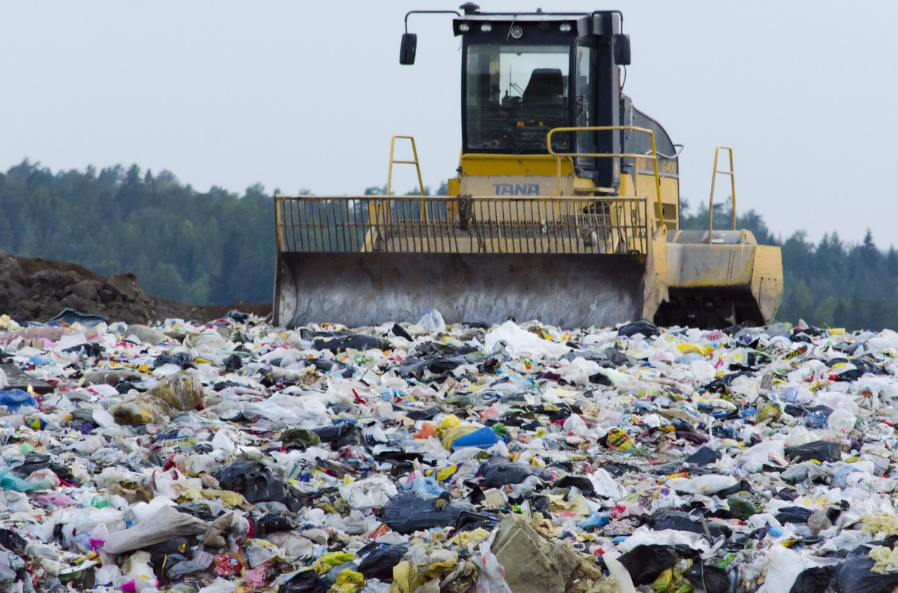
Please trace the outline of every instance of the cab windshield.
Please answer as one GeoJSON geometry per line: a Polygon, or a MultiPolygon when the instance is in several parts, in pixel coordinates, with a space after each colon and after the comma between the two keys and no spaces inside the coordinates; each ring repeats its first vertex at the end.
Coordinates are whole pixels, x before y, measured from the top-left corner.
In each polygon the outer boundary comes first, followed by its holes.
{"type": "MultiPolygon", "coordinates": [[[[473,152],[528,153],[546,153],[546,134],[553,128],[571,125],[568,87],[571,53],[571,45],[472,44],[467,46],[465,90],[465,131],[466,149],[473,152]]],[[[553,138],[553,150],[569,151],[569,139],[566,134],[555,134],[553,138]]]]}

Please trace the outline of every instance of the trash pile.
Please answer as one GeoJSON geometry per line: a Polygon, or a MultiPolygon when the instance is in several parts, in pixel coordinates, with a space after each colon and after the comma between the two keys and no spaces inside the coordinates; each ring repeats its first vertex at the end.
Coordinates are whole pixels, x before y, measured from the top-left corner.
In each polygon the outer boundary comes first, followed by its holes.
{"type": "MultiPolygon", "coordinates": [[[[233,306],[194,306],[158,298],[149,294],[138,284],[137,277],[132,273],[117,274],[105,278],[75,263],[11,256],[0,250],[0,311],[22,323],[32,320],[49,321],[63,309],[80,311],[130,323],[146,323],[151,320],[179,317],[204,320],[217,318],[225,314],[233,306]]],[[[241,310],[265,316],[270,312],[270,305],[241,305],[241,310]]]]}
{"type": "Polygon", "coordinates": [[[54,388],[45,395],[0,383],[0,591],[95,591],[209,593],[264,591],[283,593],[572,593],[728,591],[886,593],[898,587],[898,512],[892,498],[898,482],[895,424],[898,420],[898,333],[855,332],[778,324],[765,328],[661,329],[644,320],[616,328],[568,330],[530,323],[448,325],[435,310],[417,322],[353,329],[328,324],[287,331],[237,311],[204,326],[172,318],[159,326],[107,323],[20,327],[5,315],[0,321],[2,359],[54,388]]]}

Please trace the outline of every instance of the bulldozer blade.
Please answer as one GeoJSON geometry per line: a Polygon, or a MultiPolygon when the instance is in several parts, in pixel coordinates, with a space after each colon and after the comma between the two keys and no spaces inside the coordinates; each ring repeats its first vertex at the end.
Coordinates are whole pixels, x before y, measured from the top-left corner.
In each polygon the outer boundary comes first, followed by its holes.
{"type": "Polygon", "coordinates": [[[388,321],[415,321],[432,309],[438,309],[448,323],[467,322],[502,323],[510,319],[519,321],[534,320],[561,327],[607,326],[644,317],[645,259],[637,255],[420,253],[376,253],[288,252],[279,254],[275,290],[275,324],[292,327],[321,322],[337,322],[352,326],[380,325],[388,321]]]}

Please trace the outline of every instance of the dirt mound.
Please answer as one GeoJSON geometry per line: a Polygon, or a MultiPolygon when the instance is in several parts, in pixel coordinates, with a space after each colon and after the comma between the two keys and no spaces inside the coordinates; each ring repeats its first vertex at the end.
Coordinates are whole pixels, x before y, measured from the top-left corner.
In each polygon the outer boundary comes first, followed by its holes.
{"type": "Polygon", "coordinates": [[[154,297],[141,288],[135,275],[131,273],[114,275],[105,278],[77,264],[72,263],[8,256],[0,251],[0,314],[6,314],[20,323],[31,321],[47,321],[68,307],[80,312],[105,316],[111,321],[124,321],[128,323],[144,323],[163,320],[167,318],[178,318],[205,321],[221,317],[232,309],[264,316],[271,312],[270,304],[242,304],[222,306],[193,306],[154,297]]]}

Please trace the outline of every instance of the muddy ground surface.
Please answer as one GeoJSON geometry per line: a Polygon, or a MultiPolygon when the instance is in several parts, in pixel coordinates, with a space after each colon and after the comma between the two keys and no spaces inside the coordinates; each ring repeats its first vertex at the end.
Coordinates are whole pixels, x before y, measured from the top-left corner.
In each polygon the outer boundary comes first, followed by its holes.
{"type": "Polygon", "coordinates": [[[72,263],[10,256],[0,251],[0,314],[6,314],[20,323],[31,321],[46,322],[67,307],[83,313],[98,314],[106,317],[111,321],[124,321],[128,323],[145,323],[174,318],[203,322],[219,318],[234,309],[263,316],[271,314],[270,303],[197,306],[160,299],[149,294],[139,285],[137,277],[130,273],[114,275],[105,278],[77,264],[72,263]]]}

